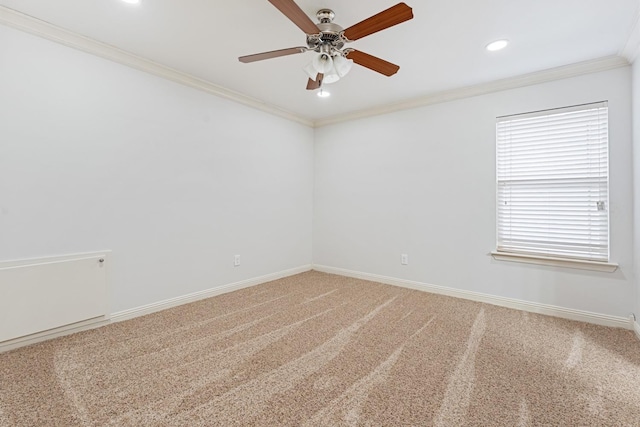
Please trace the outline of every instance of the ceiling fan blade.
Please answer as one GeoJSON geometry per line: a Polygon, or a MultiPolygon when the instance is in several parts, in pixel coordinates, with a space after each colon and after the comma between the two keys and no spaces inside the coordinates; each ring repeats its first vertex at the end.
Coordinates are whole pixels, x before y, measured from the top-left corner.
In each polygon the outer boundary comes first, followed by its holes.
{"type": "Polygon", "coordinates": [[[267,0],[278,9],[305,33],[308,34],[318,34],[320,31],[316,25],[293,0],[267,0]]]}
{"type": "Polygon", "coordinates": [[[346,54],[349,59],[352,59],[355,63],[387,76],[390,76],[398,72],[399,66],[384,60],[360,51],[353,49],[346,54]]]}
{"type": "Polygon", "coordinates": [[[321,87],[324,74],[322,73],[318,73],[315,81],[309,78],[306,89],[309,90],[313,90],[318,89],[321,87]]]}
{"type": "Polygon", "coordinates": [[[301,53],[306,52],[308,49],[305,47],[296,47],[294,48],[290,48],[266,52],[244,56],[238,58],[240,62],[247,63],[269,59],[283,56],[301,53]]]}
{"type": "Polygon", "coordinates": [[[344,35],[348,40],[353,41],[393,26],[414,18],[413,17],[412,9],[404,3],[400,3],[388,9],[387,9],[344,30],[344,35]]]}

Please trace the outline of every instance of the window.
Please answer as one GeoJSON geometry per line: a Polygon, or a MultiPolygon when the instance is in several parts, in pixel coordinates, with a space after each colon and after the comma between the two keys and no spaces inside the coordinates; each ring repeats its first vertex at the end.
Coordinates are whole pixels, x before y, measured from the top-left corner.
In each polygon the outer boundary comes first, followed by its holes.
{"type": "Polygon", "coordinates": [[[606,102],[598,103],[497,118],[497,254],[518,254],[558,259],[609,262],[608,167],[608,107],[606,102]]]}

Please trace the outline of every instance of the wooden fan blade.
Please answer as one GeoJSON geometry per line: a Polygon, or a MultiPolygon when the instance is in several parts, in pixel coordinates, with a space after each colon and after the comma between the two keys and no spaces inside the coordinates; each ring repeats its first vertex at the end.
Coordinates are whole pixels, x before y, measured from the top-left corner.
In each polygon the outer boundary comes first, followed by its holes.
{"type": "Polygon", "coordinates": [[[318,89],[321,87],[324,74],[322,73],[318,73],[315,81],[309,78],[306,89],[309,90],[313,90],[318,89]]]}
{"type": "Polygon", "coordinates": [[[353,60],[355,63],[387,76],[390,76],[398,72],[399,66],[379,58],[357,50],[352,50],[347,53],[347,57],[353,60]]]}
{"type": "Polygon", "coordinates": [[[354,25],[348,28],[344,32],[344,36],[349,40],[353,41],[409,20],[413,18],[412,9],[404,3],[400,3],[354,25]]]}
{"type": "Polygon", "coordinates": [[[293,0],[269,0],[269,2],[275,6],[279,10],[304,32],[307,34],[318,34],[320,31],[316,25],[293,0]]]}
{"type": "Polygon", "coordinates": [[[294,48],[290,48],[272,51],[255,54],[244,56],[238,58],[240,62],[247,63],[263,60],[284,56],[306,52],[308,49],[304,47],[296,47],[294,48]]]}

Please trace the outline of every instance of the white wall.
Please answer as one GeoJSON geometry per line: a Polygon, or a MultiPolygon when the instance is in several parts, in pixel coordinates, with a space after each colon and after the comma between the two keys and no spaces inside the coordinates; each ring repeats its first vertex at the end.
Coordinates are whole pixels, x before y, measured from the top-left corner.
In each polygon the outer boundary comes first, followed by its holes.
{"type": "MultiPolygon", "coordinates": [[[[640,207],[633,218],[632,162],[640,171],[640,149],[632,161],[630,67],[320,128],[315,133],[308,128],[0,25],[0,261],[111,249],[111,313],[311,263],[312,229],[314,263],[623,317],[640,306],[640,283],[633,281],[633,221],[637,225],[635,248],[640,251],[640,207]],[[494,261],[488,254],[495,247],[495,116],[601,100],[609,100],[611,149],[611,256],[622,268],[611,274],[494,261]],[[410,266],[400,266],[400,253],[410,254],[410,266]],[[232,267],[233,254],[242,254],[242,267],[232,267]]],[[[635,111],[637,116],[640,72],[636,63],[633,71],[635,111]]],[[[636,120],[635,145],[639,147],[640,121],[636,120]]],[[[636,203],[640,203],[640,183],[635,188],[636,203]]]]}
{"type": "Polygon", "coordinates": [[[619,69],[349,122],[316,129],[315,151],[314,260],[316,264],[512,298],[617,316],[626,316],[633,310],[632,219],[632,187],[630,67],[619,69]],[[578,104],[608,99],[610,112],[610,171],[611,260],[620,264],[618,272],[606,273],[497,261],[487,254],[495,248],[495,116],[578,104]],[[400,253],[409,253],[410,265],[400,266],[400,253]]]}
{"type": "Polygon", "coordinates": [[[0,261],[111,249],[111,313],[214,287],[310,264],[313,178],[313,130],[309,128],[0,25],[0,261]],[[233,254],[241,254],[242,266],[233,268],[233,254]]]}
{"type": "Polygon", "coordinates": [[[640,60],[636,59],[632,67],[632,100],[633,104],[632,108],[633,116],[633,166],[634,176],[633,180],[634,184],[634,249],[634,254],[636,297],[635,312],[640,324],[640,60]]]}

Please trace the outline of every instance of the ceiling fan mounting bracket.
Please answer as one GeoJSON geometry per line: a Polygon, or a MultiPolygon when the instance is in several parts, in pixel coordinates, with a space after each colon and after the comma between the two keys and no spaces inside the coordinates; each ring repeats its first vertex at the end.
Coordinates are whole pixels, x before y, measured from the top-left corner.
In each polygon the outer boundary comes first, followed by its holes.
{"type": "Polygon", "coordinates": [[[328,9],[320,9],[316,14],[316,16],[320,23],[331,23],[335,17],[335,13],[332,10],[328,9]]]}

